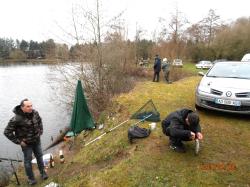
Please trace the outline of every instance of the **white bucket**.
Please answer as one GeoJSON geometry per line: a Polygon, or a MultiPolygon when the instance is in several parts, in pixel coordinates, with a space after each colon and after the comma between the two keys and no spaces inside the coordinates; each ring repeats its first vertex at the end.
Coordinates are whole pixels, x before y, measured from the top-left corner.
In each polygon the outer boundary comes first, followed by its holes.
{"type": "Polygon", "coordinates": [[[154,122],[149,124],[151,130],[154,130],[156,127],[156,123],[154,122]]]}
{"type": "MultiPolygon", "coordinates": [[[[43,156],[43,162],[45,163],[49,163],[51,157],[52,158],[53,158],[53,154],[49,153],[44,155],[43,156]]],[[[34,164],[37,164],[37,161],[35,157],[31,162],[34,164]]]]}

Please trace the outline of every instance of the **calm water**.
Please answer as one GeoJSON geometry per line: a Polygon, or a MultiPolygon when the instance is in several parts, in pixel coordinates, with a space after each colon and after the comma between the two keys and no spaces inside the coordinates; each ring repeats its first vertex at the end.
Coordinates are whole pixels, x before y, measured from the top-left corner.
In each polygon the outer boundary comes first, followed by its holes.
{"type": "Polygon", "coordinates": [[[4,129],[6,126],[9,120],[14,114],[12,111],[15,106],[19,104],[22,99],[27,98],[31,100],[33,104],[33,108],[37,110],[42,118],[44,128],[44,132],[41,138],[42,142],[42,147],[44,148],[51,142],[50,138],[51,136],[55,137],[59,132],[59,130],[69,124],[70,117],[65,107],[59,105],[52,96],[55,94],[55,91],[50,87],[48,78],[52,73],[47,65],[17,65],[13,66],[0,66],[0,134],[0,157],[10,158],[14,159],[18,158],[22,158],[22,155],[20,146],[13,143],[6,138],[3,134],[4,129]]]}

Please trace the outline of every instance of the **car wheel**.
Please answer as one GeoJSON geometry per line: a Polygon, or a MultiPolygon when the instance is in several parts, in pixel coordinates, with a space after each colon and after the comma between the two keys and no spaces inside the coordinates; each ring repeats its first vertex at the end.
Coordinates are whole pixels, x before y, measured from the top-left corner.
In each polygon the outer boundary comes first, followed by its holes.
{"type": "Polygon", "coordinates": [[[203,108],[199,106],[196,104],[195,103],[195,108],[198,110],[202,110],[203,108]]]}

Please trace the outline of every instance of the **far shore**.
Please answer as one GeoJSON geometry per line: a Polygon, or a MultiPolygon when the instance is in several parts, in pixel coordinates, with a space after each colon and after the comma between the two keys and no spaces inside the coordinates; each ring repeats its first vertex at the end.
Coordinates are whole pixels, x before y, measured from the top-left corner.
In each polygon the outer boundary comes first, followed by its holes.
{"type": "Polygon", "coordinates": [[[61,59],[6,59],[4,60],[0,60],[0,65],[16,64],[54,64],[56,62],[63,62],[63,60],[61,59]]]}

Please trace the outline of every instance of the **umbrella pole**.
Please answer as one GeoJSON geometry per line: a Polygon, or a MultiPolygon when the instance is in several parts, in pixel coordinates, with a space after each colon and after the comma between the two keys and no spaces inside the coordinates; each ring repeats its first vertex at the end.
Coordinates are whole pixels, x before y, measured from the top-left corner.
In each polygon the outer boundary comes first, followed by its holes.
{"type": "Polygon", "coordinates": [[[20,183],[16,172],[14,166],[12,162],[12,160],[10,160],[11,166],[13,170],[13,172],[15,176],[17,183],[17,185],[20,185],[20,183]]]}

